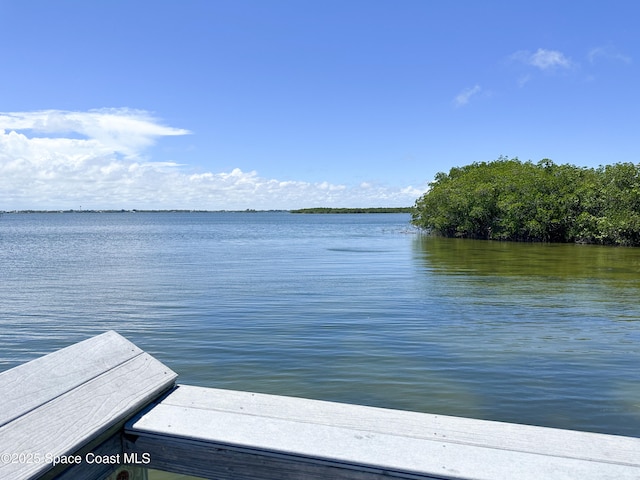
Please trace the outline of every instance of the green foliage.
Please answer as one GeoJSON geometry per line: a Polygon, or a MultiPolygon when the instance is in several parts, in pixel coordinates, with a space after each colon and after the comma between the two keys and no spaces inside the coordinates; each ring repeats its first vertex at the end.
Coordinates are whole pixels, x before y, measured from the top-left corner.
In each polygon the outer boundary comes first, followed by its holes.
{"type": "Polygon", "coordinates": [[[437,174],[428,191],[416,201],[412,214],[412,222],[417,226],[443,236],[484,239],[555,242],[578,242],[623,245],[640,245],[640,165],[621,163],[593,169],[583,168],[572,165],[557,165],[547,158],[535,163],[501,157],[493,162],[483,162],[452,168],[448,174],[442,172],[437,174]]]}

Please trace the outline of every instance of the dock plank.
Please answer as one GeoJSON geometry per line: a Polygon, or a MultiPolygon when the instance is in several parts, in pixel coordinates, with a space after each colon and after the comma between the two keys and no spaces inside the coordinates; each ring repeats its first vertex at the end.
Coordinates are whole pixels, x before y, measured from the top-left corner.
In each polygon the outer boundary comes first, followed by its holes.
{"type": "Polygon", "coordinates": [[[589,460],[640,465],[640,438],[636,438],[475,419],[397,410],[349,404],[249,392],[179,385],[161,404],[166,405],[250,415],[340,427],[380,433],[393,433],[402,436],[512,450],[548,455],[565,456],[589,460]]]}
{"type": "MultiPolygon", "coordinates": [[[[26,392],[37,390],[38,383],[43,382],[50,396],[37,395],[40,405],[29,404],[20,415],[16,416],[17,409],[13,407],[10,420],[0,427],[0,453],[30,456],[31,462],[0,462],[0,478],[23,479],[37,478],[53,468],[50,459],[55,456],[70,455],[92,442],[102,441],[119,432],[126,419],[146,406],[164,392],[173,387],[177,375],[161,363],[115,333],[100,337],[97,342],[88,342],[78,348],[78,344],[11,370],[6,384],[12,385],[19,381],[14,370],[23,375],[25,387],[18,390],[16,394],[22,399],[26,392]],[[54,388],[43,376],[47,369],[47,360],[52,359],[51,365],[67,371],[57,375],[64,383],[63,388],[54,388]],[[112,351],[111,346],[115,348],[115,356],[112,351]],[[84,356],[78,357],[79,351],[84,356]]],[[[0,390],[1,397],[11,399],[12,390],[0,390]]]]}
{"type": "MultiPolygon", "coordinates": [[[[38,480],[44,480],[50,478],[57,480],[75,480],[79,479],[86,480],[103,480],[115,471],[120,466],[104,463],[96,463],[88,464],[84,462],[81,464],[72,466],[68,468],[61,473],[53,471],[47,472],[44,477],[39,477],[38,480]]],[[[111,456],[121,454],[122,450],[122,440],[119,432],[110,437],[99,445],[90,449],[93,454],[99,456],[111,456]]],[[[76,452],[84,457],[87,451],[82,451],[76,452]]]]}
{"type": "Polygon", "coordinates": [[[101,374],[106,371],[144,352],[126,339],[113,331],[109,331],[1,373],[0,374],[0,426],[10,422],[16,418],[65,393],[101,374]]]}
{"type": "MultiPolygon", "coordinates": [[[[323,474],[336,478],[407,478],[503,480],[516,478],[524,480],[555,479],[640,479],[640,439],[433,415],[270,395],[180,386],[150,411],[128,422],[124,431],[132,436],[125,444],[125,450],[135,451],[142,448],[153,451],[152,460],[162,463],[162,456],[180,451],[189,455],[189,469],[180,472],[219,478],[268,480],[282,477],[283,467],[292,477],[322,478],[323,474]],[[246,457],[244,467],[239,468],[241,455],[246,457]]],[[[161,468],[172,468],[169,463],[161,468]]]]}

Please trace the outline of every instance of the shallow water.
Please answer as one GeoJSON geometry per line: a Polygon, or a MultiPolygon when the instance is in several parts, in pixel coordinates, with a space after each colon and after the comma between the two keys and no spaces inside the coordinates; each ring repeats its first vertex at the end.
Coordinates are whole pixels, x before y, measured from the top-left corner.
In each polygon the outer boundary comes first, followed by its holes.
{"type": "Polygon", "coordinates": [[[403,409],[634,436],[640,436],[640,249],[569,245],[516,244],[423,237],[410,228],[408,214],[296,215],[283,212],[261,213],[114,213],[6,214],[0,218],[0,371],[110,329],[116,330],[178,372],[180,383],[282,394],[403,409]]]}

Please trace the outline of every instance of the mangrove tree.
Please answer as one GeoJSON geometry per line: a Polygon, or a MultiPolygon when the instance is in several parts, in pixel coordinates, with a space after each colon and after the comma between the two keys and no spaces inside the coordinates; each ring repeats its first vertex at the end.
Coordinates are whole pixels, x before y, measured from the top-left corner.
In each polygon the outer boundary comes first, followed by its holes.
{"type": "Polygon", "coordinates": [[[567,164],[558,165],[547,158],[535,163],[501,157],[493,162],[478,162],[462,167],[454,167],[447,173],[438,173],[427,192],[415,202],[412,213],[412,223],[435,234],[450,237],[520,241],[573,242],[636,246],[640,245],[640,164],[621,163],[593,168],[579,167],[567,164]]]}

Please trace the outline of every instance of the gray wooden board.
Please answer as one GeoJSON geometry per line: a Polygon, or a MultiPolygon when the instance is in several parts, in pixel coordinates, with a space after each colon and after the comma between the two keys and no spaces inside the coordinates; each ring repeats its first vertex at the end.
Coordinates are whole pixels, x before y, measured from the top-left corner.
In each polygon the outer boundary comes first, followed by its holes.
{"type": "MultiPolygon", "coordinates": [[[[103,480],[116,470],[119,466],[106,463],[90,463],[84,462],[81,464],[75,465],[60,472],[55,471],[55,469],[51,470],[37,480],[76,480],[80,479],[85,480],[103,480]]],[[[98,456],[111,456],[121,454],[122,450],[122,440],[120,432],[118,432],[96,447],[78,452],[81,456],[85,456],[89,451],[98,456]]]]}
{"type": "Polygon", "coordinates": [[[138,347],[115,332],[110,331],[11,369],[0,374],[0,426],[5,424],[50,400],[71,390],[110,369],[142,353],[138,347]]]}
{"type": "Polygon", "coordinates": [[[187,475],[220,480],[387,480],[391,478],[424,479],[439,480],[442,476],[432,477],[424,475],[400,475],[369,468],[348,468],[348,466],[317,462],[305,462],[293,456],[287,457],[277,457],[259,452],[240,451],[220,445],[213,448],[211,444],[185,441],[178,438],[160,437],[125,437],[124,446],[126,452],[147,453],[151,459],[150,468],[187,475]]]}
{"type": "MultiPolygon", "coordinates": [[[[274,459],[346,469],[367,471],[371,474],[413,478],[508,479],[640,479],[640,439],[616,436],[425,414],[261,394],[180,386],[158,405],[127,423],[125,433],[142,437],[136,443],[152,448],[160,456],[162,443],[175,445],[182,441],[186,452],[190,448],[210,462],[217,452],[234,452],[274,459]]],[[[266,474],[264,470],[252,472],[255,479],[280,478],[266,474]]],[[[215,469],[224,468],[217,461],[215,469]]]]}
{"type": "Polygon", "coordinates": [[[636,438],[525,425],[388,409],[265,394],[179,385],[173,392],[162,401],[162,405],[167,405],[266,417],[386,433],[392,433],[403,436],[514,450],[533,453],[568,456],[582,459],[634,465],[640,465],[640,438],[636,438]]]}
{"type": "MultiPolygon", "coordinates": [[[[3,387],[25,384],[17,389],[21,397],[30,391],[36,392],[40,381],[44,384],[50,396],[34,393],[38,398],[38,405],[29,404],[17,418],[15,405],[10,421],[0,427],[0,453],[16,456],[17,461],[0,462],[0,478],[23,479],[35,478],[51,468],[51,463],[43,460],[59,455],[70,455],[128,418],[173,386],[177,374],[112,331],[105,336],[99,336],[96,342],[86,341],[17,368],[22,380],[12,370],[5,372],[10,380],[3,387]],[[57,375],[65,384],[63,388],[55,389],[46,378],[47,360],[53,358],[51,368],[69,371],[57,375]],[[29,370],[28,365],[34,366],[34,374],[29,370]],[[82,367],[77,364],[87,364],[91,367],[82,367]],[[76,373],[80,379],[73,380],[76,373]],[[113,353],[116,359],[109,360],[113,353]]],[[[2,389],[1,394],[3,398],[12,398],[2,389]]]]}

